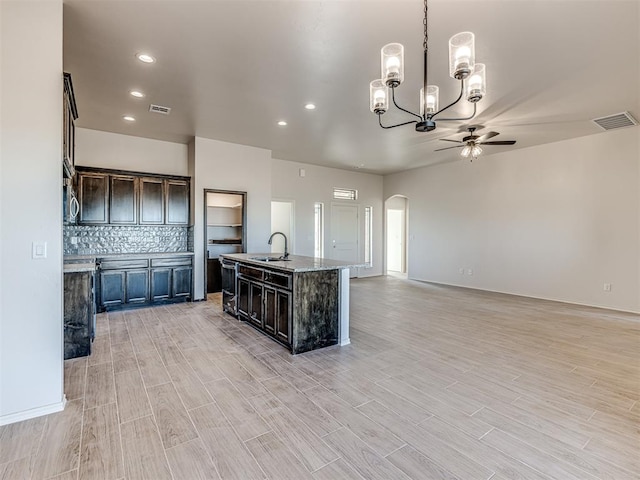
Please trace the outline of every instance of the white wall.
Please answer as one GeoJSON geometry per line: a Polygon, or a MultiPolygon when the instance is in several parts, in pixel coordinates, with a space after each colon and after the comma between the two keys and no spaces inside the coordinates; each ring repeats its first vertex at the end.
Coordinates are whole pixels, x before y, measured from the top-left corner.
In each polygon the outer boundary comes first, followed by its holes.
{"type": "Polygon", "coordinates": [[[192,177],[192,204],[195,254],[194,267],[194,299],[204,299],[205,234],[204,227],[204,189],[210,189],[248,192],[246,209],[247,217],[246,235],[248,252],[264,253],[270,250],[267,242],[270,235],[271,183],[271,151],[263,149],[196,137],[193,143],[189,145],[189,173],[192,177]]]}
{"type": "MultiPolygon", "coordinates": [[[[383,176],[377,175],[273,159],[271,179],[273,198],[295,200],[295,242],[291,250],[300,255],[314,256],[314,204],[321,201],[325,206],[325,253],[329,251],[331,238],[331,223],[330,218],[334,187],[358,189],[358,200],[352,203],[360,205],[360,219],[364,217],[364,206],[371,206],[373,210],[373,268],[360,269],[359,276],[382,275],[383,215],[383,176]],[[305,169],[305,176],[300,178],[299,169],[305,169]]],[[[360,241],[360,258],[364,259],[364,243],[360,241]]],[[[360,239],[364,240],[364,221],[360,226],[360,239]]]]}
{"type": "Polygon", "coordinates": [[[62,267],[62,168],[61,164],[62,100],[62,0],[41,1],[0,1],[0,68],[0,132],[0,425],[60,410],[63,406],[63,354],[62,267]],[[47,259],[31,259],[33,241],[47,242],[47,259]]]}
{"type": "Polygon", "coordinates": [[[409,258],[408,273],[410,278],[636,312],[640,311],[640,128],[636,127],[492,155],[484,155],[472,163],[465,160],[385,176],[385,199],[398,193],[409,198],[409,258]],[[459,273],[459,268],[473,269],[473,275],[459,273]],[[603,283],[613,284],[610,293],[603,290],[603,283]]]}
{"type": "MultiPolygon", "coordinates": [[[[79,127],[76,131],[76,164],[85,166],[172,175],[188,176],[187,145],[183,144],[87,129],[79,127]]],[[[82,107],[79,105],[79,119],[82,115],[82,107]]]]}

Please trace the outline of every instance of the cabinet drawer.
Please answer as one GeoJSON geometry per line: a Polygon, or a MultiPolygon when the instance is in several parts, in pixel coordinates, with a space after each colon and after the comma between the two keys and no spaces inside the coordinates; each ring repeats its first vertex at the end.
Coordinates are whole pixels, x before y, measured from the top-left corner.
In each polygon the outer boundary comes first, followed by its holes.
{"type": "Polygon", "coordinates": [[[244,265],[239,265],[238,270],[238,274],[242,276],[258,280],[263,282],[263,277],[264,271],[260,269],[255,268],[244,265]]]}
{"type": "Polygon", "coordinates": [[[291,282],[292,278],[291,275],[283,274],[270,271],[264,271],[264,282],[290,290],[291,288],[291,282]]]}
{"type": "Polygon", "coordinates": [[[192,266],[192,257],[188,256],[183,257],[165,258],[151,258],[151,267],[161,267],[184,266],[192,266]]]}
{"type": "Polygon", "coordinates": [[[138,268],[149,268],[149,259],[140,259],[118,260],[114,260],[106,259],[104,260],[99,260],[100,264],[102,270],[125,269],[138,268]]]}

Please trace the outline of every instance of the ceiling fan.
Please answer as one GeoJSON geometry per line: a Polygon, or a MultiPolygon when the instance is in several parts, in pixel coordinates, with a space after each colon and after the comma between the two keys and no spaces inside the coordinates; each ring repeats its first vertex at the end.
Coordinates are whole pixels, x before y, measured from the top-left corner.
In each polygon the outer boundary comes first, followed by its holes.
{"type": "Polygon", "coordinates": [[[456,146],[437,149],[434,151],[440,151],[455,148],[463,148],[460,154],[462,157],[476,159],[482,152],[480,145],[512,145],[516,143],[516,140],[494,141],[486,141],[500,134],[497,132],[491,131],[479,136],[474,134],[477,128],[478,127],[472,126],[467,128],[469,135],[466,136],[461,140],[441,139],[439,140],[458,143],[462,144],[456,146]]]}

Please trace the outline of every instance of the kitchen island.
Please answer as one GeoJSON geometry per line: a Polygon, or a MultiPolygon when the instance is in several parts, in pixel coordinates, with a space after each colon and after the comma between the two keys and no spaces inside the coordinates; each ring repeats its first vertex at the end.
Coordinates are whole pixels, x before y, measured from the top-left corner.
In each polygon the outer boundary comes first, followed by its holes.
{"type": "Polygon", "coordinates": [[[349,268],[367,266],[350,262],[294,255],[290,255],[286,260],[275,254],[223,254],[223,306],[227,312],[237,317],[287,347],[294,354],[337,344],[346,345],[350,343],[349,332],[349,268]]]}

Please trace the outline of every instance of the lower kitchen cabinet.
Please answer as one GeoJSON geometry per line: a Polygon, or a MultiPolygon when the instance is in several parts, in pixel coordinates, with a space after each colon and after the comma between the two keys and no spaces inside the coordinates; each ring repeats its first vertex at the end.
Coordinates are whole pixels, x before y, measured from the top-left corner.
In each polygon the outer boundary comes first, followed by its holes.
{"type": "Polygon", "coordinates": [[[291,302],[291,293],[287,292],[264,285],[263,290],[264,302],[263,323],[265,331],[285,344],[290,344],[290,339],[289,328],[290,324],[291,302]]]}
{"type": "Polygon", "coordinates": [[[106,258],[97,260],[100,266],[99,297],[98,311],[112,310],[189,300],[192,296],[192,277],[193,271],[191,255],[143,258],[119,259],[106,258]]]}
{"type": "Polygon", "coordinates": [[[119,306],[125,304],[125,271],[100,271],[100,296],[99,307],[105,308],[115,306],[119,306]]]}
{"type": "Polygon", "coordinates": [[[149,272],[147,268],[143,270],[131,270],[125,271],[125,302],[128,304],[145,304],[149,302],[150,295],[149,282],[149,272]]]}
{"type": "Polygon", "coordinates": [[[242,319],[289,347],[290,343],[291,307],[291,291],[284,290],[291,287],[291,275],[272,272],[243,265],[240,265],[238,271],[238,313],[242,319]]]}

